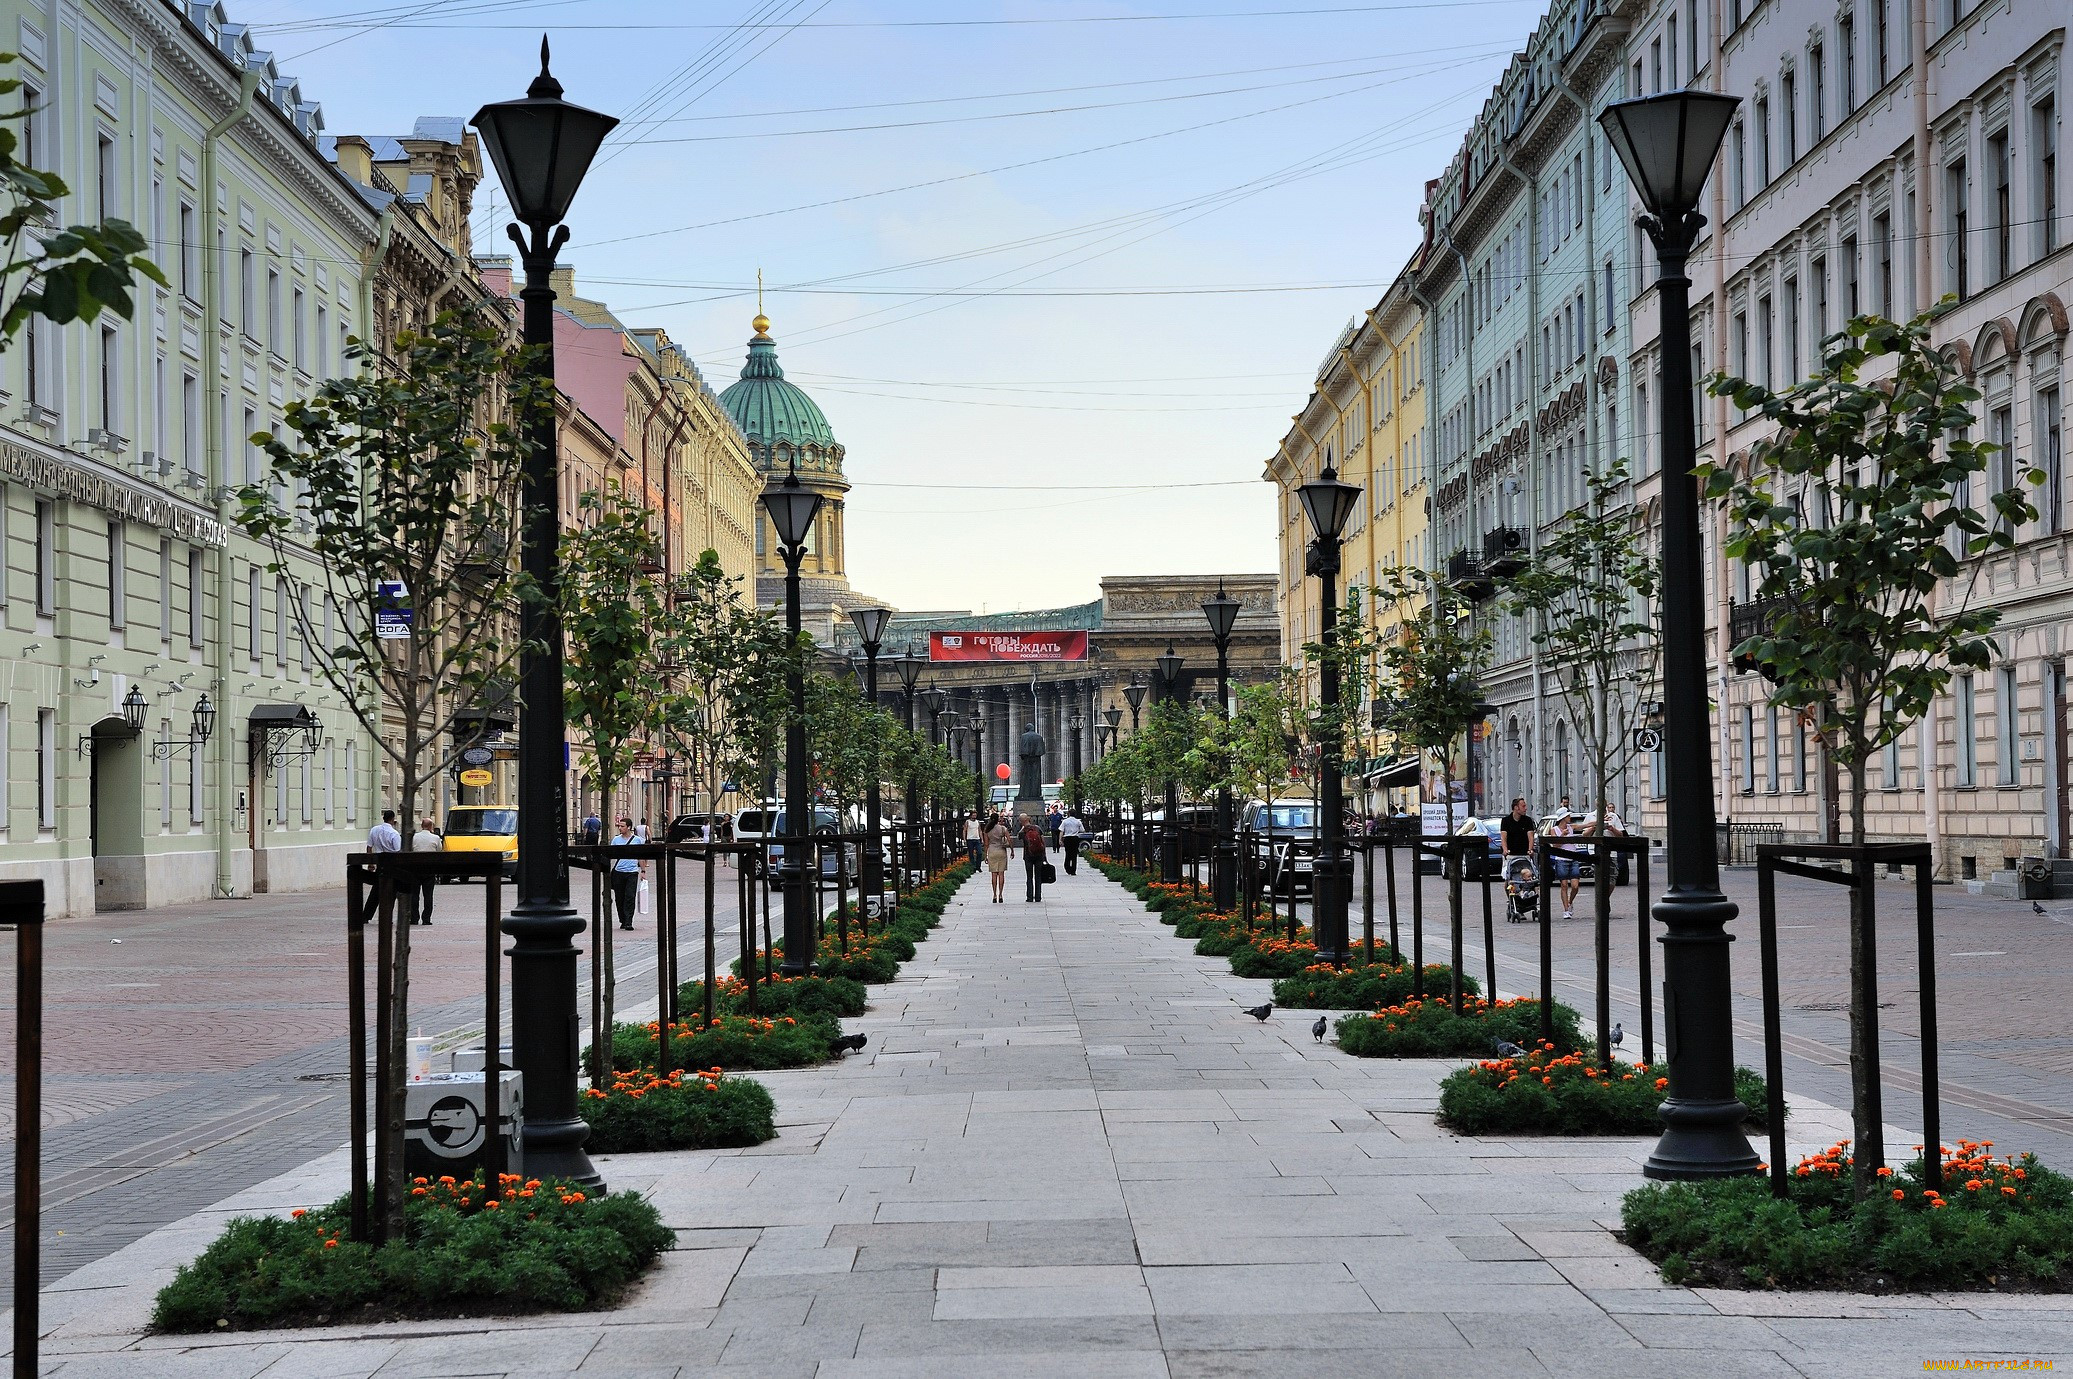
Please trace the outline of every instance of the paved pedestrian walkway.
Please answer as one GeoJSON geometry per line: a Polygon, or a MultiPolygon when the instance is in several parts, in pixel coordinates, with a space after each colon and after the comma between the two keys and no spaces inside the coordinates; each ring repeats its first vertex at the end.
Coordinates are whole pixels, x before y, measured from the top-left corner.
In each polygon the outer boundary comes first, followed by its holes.
{"type": "MultiPolygon", "coordinates": [[[[2073,1301],[1972,1295],[1887,1298],[1675,1289],[1607,1233],[1649,1143],[1638,1140],[1464,1140],[1435,1128],[1431,1113],[1446,1063],[1358,1061],[1311,1040],[1307,1012],[1245,1018],[1266,985],[1230,977],[1096,874],[1053,887],[1044,904],[989,905],[976,879],[898,982],[874,989],[868,1057],[766,1078],[779,1098],[783,1134],[755,1150],[623,1157],[601,1162],[613,1187],[649,1191],[680,1234],[678,1247],[629,1305],[611,1314],[174,1339],[137,1335],[152,1292],[235,1209],[284,1209],[339,1190],[339,1155],[158,1233],[73,1275],[48,1301],[47,1371],[62,1376],[617,1376],[965,1376],[1289,1376],[1294,1379],[1480,1372],[1520,1375],[1882,1375],[1922,1372],[1926,1359],[2073,1357],[2073,1301]]],[[[1822,1107],[1796,1107],[1797,1139],[1826,1142],[1836,1118],[1822,1107]]]]}

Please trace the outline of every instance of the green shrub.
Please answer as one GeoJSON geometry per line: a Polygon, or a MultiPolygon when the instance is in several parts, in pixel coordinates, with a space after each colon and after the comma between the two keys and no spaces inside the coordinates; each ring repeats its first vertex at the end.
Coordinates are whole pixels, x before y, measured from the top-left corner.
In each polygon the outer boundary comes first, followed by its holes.
{"type": "MultiPolygon", "coordinates": [[[[1341,1017],[1336,1026],[1336,1040],[1347,1053],[1365,1057],[1476,1057],[1493,1055],[1497,1039],[1528,1048],[1540,1045],[1540,1005],[1536,999],[1526,998],[1487,1004],[1480,998],[1465,998],[1463,1014],[1457,1016],[1446,999],[1429,996],[1368,1013],[1341,1017]]],[[[1576,1011],[1558,1003],[1554,1009],[1555,1047],[1559,1053],[1582,1047],[1576,1011]]]]}
{"type": "MultiPolygon", "coordinates": [[[[671,1025],[670,1061],[673,1068],[747,1070],[801,1067],[827,1060],[831,1042],[841,1034],[839,1023],[829,1016],[813,1015],[804,1017],[727,1015],[718,1017],[710,1028],[693,1019],[671,1025]]],[[[612,1044],[612,1067],[623,1070],[659,1067],[658,1023],[615,1025],[612,1044]]]]}
{"type": "MultiPolygon", "coordinates": [[[[1296,975],[1277,979],[1273,987],[1273,1002],[1286,1008],[1369,1011],[1406,1001],[1413,996],[1413,974],[1407,963],[1378,964],[1337,969],[1316,963],[1296,975]]],[[[1449,993],[1452,968],[1442,964],[1427,964],[1423,984],[1428,995],[1449,993]]],[[[1466,994],[1481,995],[1480,983],[1464,974],[1463,989],[1466,994]]],[[[1385,945],[1380,945],[1377,952],[1389,952],[1385,945]]]]}
{"type": "Polygon", "coordinates": [[[1866,1201],[1852,1201],[1847,1142],[1804,1160],[1788,1175],[1789,1196],[1774,1198],[1764,1177],[1649,1185],[1628,1194],[1621,1207],[1627,1242],[1662,1266],[1664,1279],[1720,1286],[1835,1289],[1861,1291],[2021,1288],[2065,1290],[2073,1286],[2073,1180],[2039,1164],[2032,1155],[1993,1159],[1990,1144],[1961,1141],[1956,1149],[1943,1149],[1943,1190],[1928,1189],[1923,1158],[1882,1174],[1879,1187],[1866,1201]]]}
{"type": "MultiPolygon", "coordinates": [[[[1440,1086],[1439,1119],[1450,1128],[1467,1135],[1521,1134],[1544,1135],[1647,1135],[1661,1132],[1662,1122],[1657,1112],[1669,1082],[1648,1064],[1628,1064],[1615,1059],[1609,1073],[1598,1070],[1594,1052],[1559,1053],[1543,1044],[1520,1058],[1488,1058],[1452,1072],[1440,1086]]],[[[1750,1068],[1736,1069],[1736,1091],[1747,1108],[1747,1119],[1761,1130],[1766,1124],[1764,1080],[1750,1068]]]]}
{"type": "Polygon", "coordinates": [[[1230,952],[1230,964],[1234,975],[1251,978],[1279,978],[1298,975],[1317,964],[1316,940],[1308,927],[1301,927],[1293,941],[1283,936],[1285,930],[1272,933],[1265,929],[1256,930],[1249,941],[1230,952]]]}
{"type": "Polygon", "coordinates": [[[403,1236],[377,1248],[346,1239],[348,1199],[282,1217],[238,1217],[157,1295],[150,1324],[159,1331],[179,1333],[313,1325],[367,1318],[465,1315],[477,1309],[498,1313],[589,1310],[612,1305],[675,1238],[646,1198],[628,1191],[592,1198],[571,1184],[506,1176],[504,1199],[491,1202],[480,1182],[417,1179],[403,1206],[403,1236]]]}
{"type": "Polygon", "coordinates": [[[578,1111],[592,1128],[586,1147],[592,1153],[608,1153],[749,1147],[775,1137],[774,1101],[766,1087],[751,1078],[727,1077],[716,1071],[688,1073],[677,1069],[665,1080],[646,1068],[616,1074],[609,1089],[584,1089],[578,1111]]]}
{"type": "MultiPolygon", "coordinates": [[[[849,979],[815,975],[793,978],[774,972],[768,980],[759,978],[756,984],[757,1014],[765,1016],[786,1015],[797,1016],[854,1017],[864,1013],[867,995],[862,984],[849,979]]],[[[738,976],[722,977],[715,988],[715,1014],[748,1014],[748,984],[738,976]]],[[[705,983],[696,980],[678,988],[678,1011],[685,1016],[702,1018],[705,983]]]]}

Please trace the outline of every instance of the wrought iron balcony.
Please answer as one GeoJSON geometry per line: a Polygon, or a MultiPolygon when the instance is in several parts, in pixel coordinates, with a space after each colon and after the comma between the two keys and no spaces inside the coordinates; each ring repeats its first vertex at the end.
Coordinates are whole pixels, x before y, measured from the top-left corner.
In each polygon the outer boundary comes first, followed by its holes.
{"type": "Polygon", "coordinates": [[[1504,577],[1518,573],[1526,567],[1529,559],[1529,536],[1525,529],[1500,525],[1487,533],[1482,553],[1482,571],[1494,577],[1504,577]]]}
{"type": "Polygon", "coordinates": [[[1484,567],[1481,552],[1472,548],[1463,548],[1449,557],[1447,573],[1449,583],[1470,600],[1480,602],[1495,593],[1495,582],[1484,567]]]}

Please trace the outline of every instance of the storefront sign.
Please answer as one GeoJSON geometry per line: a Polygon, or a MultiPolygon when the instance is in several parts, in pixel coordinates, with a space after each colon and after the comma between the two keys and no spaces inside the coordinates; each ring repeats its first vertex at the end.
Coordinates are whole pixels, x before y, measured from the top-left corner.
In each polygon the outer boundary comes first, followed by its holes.
{"type": "Polygon", "coordinates": [[[1032,662],[1081,661],[1087,658],[1088,634],[1085,630],[1071,631],[1003,632],[949,632],[935,631],[930,633],[930,661],[935,662],[1032,662]]]}
{"type": "Polygon", "coordinates": [[[459,783],[464,786],[471,787],[487,786],[493,783],[494,775],[490,770],[477,768],[464,770],[459,773],[459,783]]]}
{"type": "Polygon", "coordinates": [[[222,547],[228,538],[221,522],[164,494],[142,490],[14,442],[0,441],[0,478],[11,479],[167,532],[191,544],[222,547]]]}

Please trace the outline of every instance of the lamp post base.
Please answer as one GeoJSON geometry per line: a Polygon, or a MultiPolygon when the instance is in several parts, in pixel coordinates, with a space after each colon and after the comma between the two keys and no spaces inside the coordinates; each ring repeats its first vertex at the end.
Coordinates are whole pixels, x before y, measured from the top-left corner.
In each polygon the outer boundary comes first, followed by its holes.
{"type": "MultiPolygon", "coordinates": [[[[814,902],[806,870],[798,861],[788,855],[779,865],[778,875],[783,898],[784,954],[778,969],[786,977],[795,978],[811,975],[817,935],[817,918],[813,913],[814,902]]],[[[804,839],[788,839],[787,851],[808,846],[804,839]]]]}
{"type": "Polygon", "coordinates": [[[532,1177],[566,1179],[602,1193],[603,1180],[583,1149],[591,1130],[577,1113],[576,1087],[580,1045],[577,993],[577,950],[571,940],[587,926],[573,908],[558,902],[517,906],[499,927],[514,940],[509,949],[513,1022],[513,1066],[523,1075],[530,1102],[522,1139],[526,1173],[532,1177]]]}
{"type": "Polygon", "coordinates": [[[1228,913],[1235,909],[1237,885],[1237,848],[1234,842],[1220,838],[1212,850],[1212,903],[1217,910],[1228,913]]]}
{"type": "Polygon", "coordinates": [[[1723,1101],[1665,1100],[1658,1110],[1667,1128],[1641,1170],[1645,1178],[1668,1181],[1686,1181],[1756,1175],[1763,1165],[1740,1128],[1748,1113],[1748,1107],[1738,1099],[1723,1101]]]}

